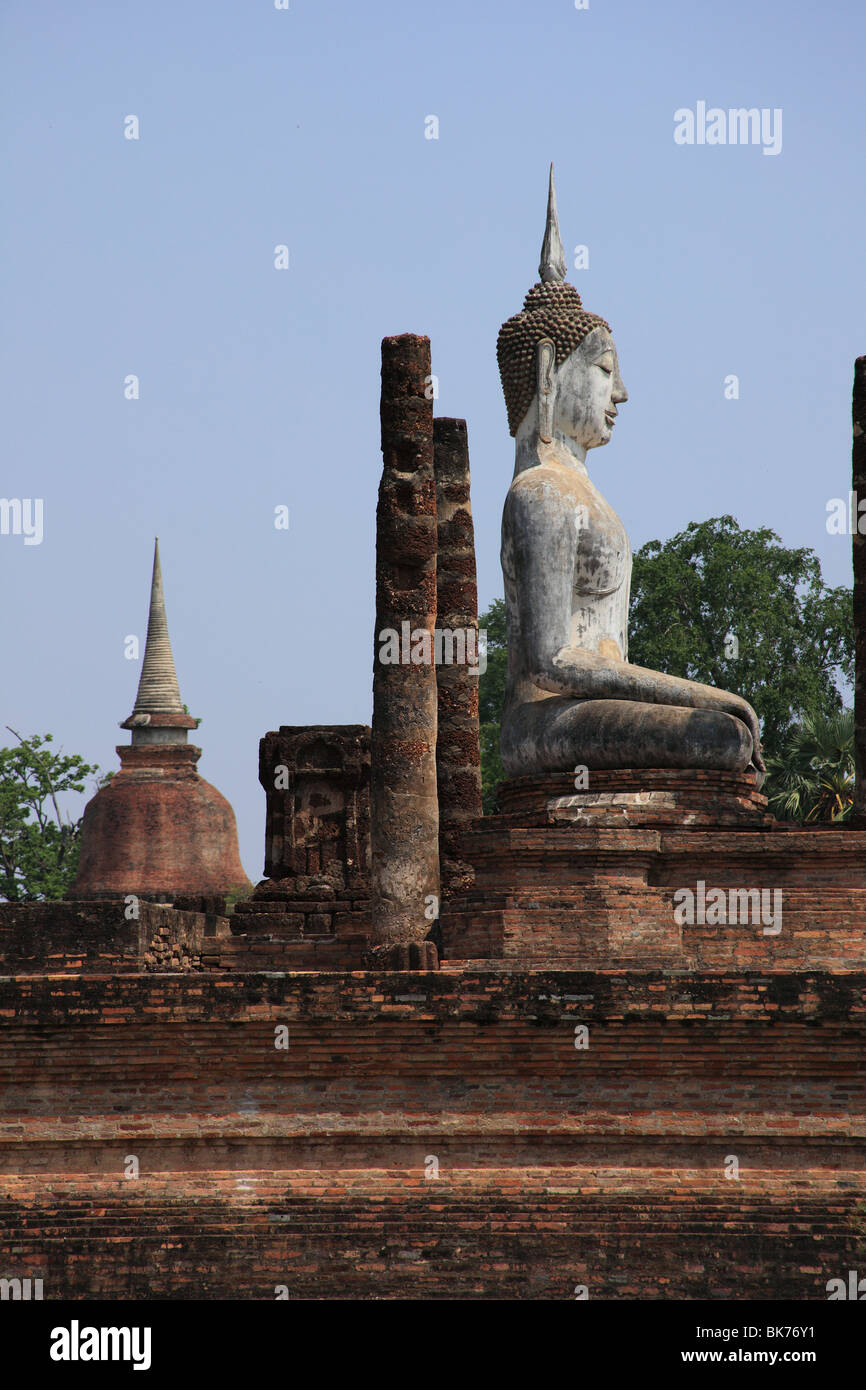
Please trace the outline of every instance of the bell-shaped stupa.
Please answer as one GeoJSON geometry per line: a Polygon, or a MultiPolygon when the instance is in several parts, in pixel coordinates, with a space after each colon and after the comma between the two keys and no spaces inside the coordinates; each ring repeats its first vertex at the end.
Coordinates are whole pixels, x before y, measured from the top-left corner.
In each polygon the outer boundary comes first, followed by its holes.
{"type": "Polygon", "coordinates": [[[249,887],[239,856],[235,817],[230,803],[195,770],[202,749],[187,743],[188,733],[198,722],[186,712],[181,699],[168,633],[157,539],[155,546],[147,638],[134,711],[119,727],[131,730],[131,744],[117,747],[122,769],[87,805],[83,819],[78,874],[67,896],[87,899],[134,895],[151,898],[197,895],[221,895],[249,887]]]}

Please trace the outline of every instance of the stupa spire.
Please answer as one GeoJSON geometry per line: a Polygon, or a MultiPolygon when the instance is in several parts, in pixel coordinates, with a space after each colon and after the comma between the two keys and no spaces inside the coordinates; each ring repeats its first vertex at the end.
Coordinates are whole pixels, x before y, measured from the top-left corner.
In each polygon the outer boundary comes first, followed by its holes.
{"type": "Polygon", "coordinates": [[[546,226],[539,266],[539,273],[542,283],[561,282],[565,280],[567,265],[559,227],[554,181],[554,167],[552,162],[550,168],[546,226]]]}
{"type": "Polygon", "coordinates": [[[156,537],[155,543],[149,615],[145,649],[140,678],[133,714],[166,712],[183,714],[183,707],[168,632],[158,542],[156,537]]]}
{"type": "Polygon", "coordinates": [[[188,734],[199,722],[183,710],[168,634],[158,540],[155,544],[147,637],[134,711],[119,727],[132,731],[130,744],[116,746],[122,768],[85,807],[78,872],[68,895],[73,898],[98,899],[125,897],[129,894],[162,899],[181,896],[206,897],[249,886],[239,859],[235,818],[230,804],[195,770],[202,749],[188,743],[188,734]]]}

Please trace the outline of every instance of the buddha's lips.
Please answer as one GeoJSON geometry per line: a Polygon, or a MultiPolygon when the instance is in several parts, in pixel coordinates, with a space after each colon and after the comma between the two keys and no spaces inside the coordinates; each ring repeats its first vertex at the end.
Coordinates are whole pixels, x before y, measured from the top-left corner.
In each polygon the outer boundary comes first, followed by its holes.
{"type": "Polygon", "coordinates": [[[617,415],[617,411],[611,411],[605,410],[605,418],[608,425],[612,427],[614,425],[617,415]]]}

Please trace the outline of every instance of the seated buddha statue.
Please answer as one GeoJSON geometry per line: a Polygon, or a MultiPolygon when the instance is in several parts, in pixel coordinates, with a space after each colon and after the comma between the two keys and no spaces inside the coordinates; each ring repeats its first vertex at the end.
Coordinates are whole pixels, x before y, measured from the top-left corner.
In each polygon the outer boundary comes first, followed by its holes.
{"type": "Polygon", "coordinates": [[[496,348],[511,433],[516,441],[514,476],[504,506],[501,553],[507,622],[508,664],[501,734],[502,763],[509,778],[576,769],[713,769],[740,773],[752,765],[759,788],[764,779],[758,718],[749,703],[738,694],[630,664],[627,641],[632,551],[622,522],[590,478],[586,464],[588,451],[609,444],[620,407],[628,399],[609,324],[584,309],[577,290],[565,281],[566,264],[559,230],[551,165],[547,220],[537,284],[527,293],[523,309],[501,327],[496,348]]]}

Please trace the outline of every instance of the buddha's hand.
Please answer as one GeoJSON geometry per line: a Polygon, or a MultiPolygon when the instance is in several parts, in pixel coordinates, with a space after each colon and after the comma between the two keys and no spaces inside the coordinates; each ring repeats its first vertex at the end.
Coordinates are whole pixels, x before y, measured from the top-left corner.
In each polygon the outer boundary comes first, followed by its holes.
{"type": "Polygon", "coordinates": [[[751,734],[753,743],[752,762],[760,775],[758,785],[762,785],[766,773],[766,769],[762,754],[759,718],[752,707],[743,697],[733,696],[734,703],[731,712],[745,724],[751,734]]]}
{"type": "Polygon", "coordinates": [[[623,660],[622,652],[617,642],[610,638],[604,637],[599,641],[598,648],[599,655],[617,663],[621,664],[623,660]]]}

